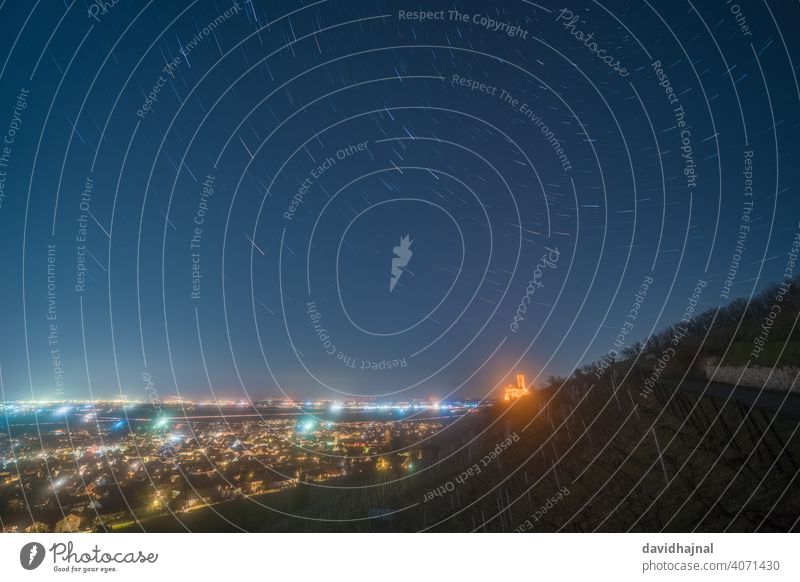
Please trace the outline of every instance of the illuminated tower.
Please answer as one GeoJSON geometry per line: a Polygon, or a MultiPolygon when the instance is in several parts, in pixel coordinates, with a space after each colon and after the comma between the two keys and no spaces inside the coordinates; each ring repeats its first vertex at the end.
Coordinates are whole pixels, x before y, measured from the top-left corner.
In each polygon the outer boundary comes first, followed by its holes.
{"type": "Polygon", "coordinates": [[[530,394],[530,390],[528,389],[525,381],[525,377],[523,373],[519,373],[516,377],[516,385],[512,384],[508,384],[505,388],[504,393],[504,401],[511,401],[530,394]]]}

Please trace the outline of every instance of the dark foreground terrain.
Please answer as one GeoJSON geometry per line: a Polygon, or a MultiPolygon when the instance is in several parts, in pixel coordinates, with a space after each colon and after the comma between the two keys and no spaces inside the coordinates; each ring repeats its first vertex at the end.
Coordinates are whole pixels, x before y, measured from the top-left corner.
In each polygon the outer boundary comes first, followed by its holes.
{"type": "Polygon", "coordinates": [[[797,395],[736,390],[726,386],[666,383],[648,395],[633,389],[637,381],[618,376],[615,369],[595,385],[574,381],[468,416],[413,452],[419,463],[412,472],[395,464],[354,481],[336,480],[322,486],[303,484],[283,492],[252,499],[241,499],[192,512],[156,518],[123,529],[130,531],[436,531],[538,532],[707,531],[797,531],[800,503],[796,494],[800,445],[797,395]]]}

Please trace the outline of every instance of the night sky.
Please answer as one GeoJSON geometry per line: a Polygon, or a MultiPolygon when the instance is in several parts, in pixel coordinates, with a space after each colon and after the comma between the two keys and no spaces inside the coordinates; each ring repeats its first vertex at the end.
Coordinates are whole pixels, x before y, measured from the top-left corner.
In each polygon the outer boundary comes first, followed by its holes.
{"type": "Polygon", "coordinates": [[[238,3],[203,1],[36,2],[0,1],[0,270],[0,369],[4,399],[96,399],[120,396],[144,400],[148,376],[160,397],[215,398],[485,397],[520,369],[537,385],[647,337],[681,318],[700,281],[698,311],[750,296],[783,276],[800,218],[798,171],[800,103],[798,84],[798,2],[526,2],[255,1],[238,3]]]}

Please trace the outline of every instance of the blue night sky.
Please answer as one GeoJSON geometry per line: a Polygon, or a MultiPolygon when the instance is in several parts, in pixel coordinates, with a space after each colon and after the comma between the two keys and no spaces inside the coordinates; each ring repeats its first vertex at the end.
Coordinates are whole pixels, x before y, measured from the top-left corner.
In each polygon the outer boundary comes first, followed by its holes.
{"type": "Polygon", "coordinates": [[[0,2],[0,243],[2,250],[0,362],[4,399],[146,398],[144,374],[149,374],[160,397],[227,398],[381,396],[394,399],[485,395],[519,369],[539,383],[606,355],[626,322],[628,344],[680,319],[699,279],[705,282],[698,310],[756,293],[782,276],[800,217],[798,190],[798,83],[797,2],[741,2],[739,20],[725,2],[479,2],[184,2],[52,3],[0,2]],[[390,292],[393,260],[404,264],[390,292]],[[409,256],[394,255],[407,234],[409,256]],[[628,316],[639,295],[636,319],[628,316]]]}

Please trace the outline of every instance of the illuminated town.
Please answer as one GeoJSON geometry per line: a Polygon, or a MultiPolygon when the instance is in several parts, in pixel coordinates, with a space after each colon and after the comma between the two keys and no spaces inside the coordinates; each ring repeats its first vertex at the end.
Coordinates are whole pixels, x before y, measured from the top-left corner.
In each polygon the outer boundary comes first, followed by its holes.
{"type": "Polygon", "coordinates": [[[7,430],[0,431],[0,503],[3,531],[105,531],[124,527],[136,520],[172,513],[182,513],[239,499],[270,495],[305,484],[351,480],[366,481],[392,475],[413,473],[426,459],[426,442],[454,421],[486,404],[475,402],[406,402],[394,403],[313,401],[192,402],[175,399],[156,408],[151,403],[122,401],[72,402],[8,402],[0,405],[0,420],[5,420],[7,430]]]}

